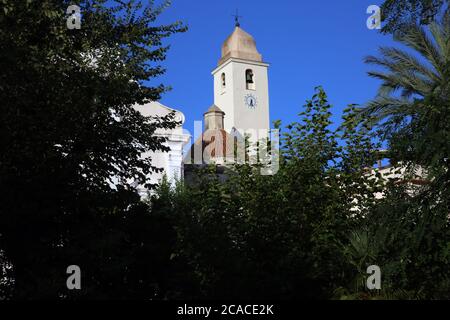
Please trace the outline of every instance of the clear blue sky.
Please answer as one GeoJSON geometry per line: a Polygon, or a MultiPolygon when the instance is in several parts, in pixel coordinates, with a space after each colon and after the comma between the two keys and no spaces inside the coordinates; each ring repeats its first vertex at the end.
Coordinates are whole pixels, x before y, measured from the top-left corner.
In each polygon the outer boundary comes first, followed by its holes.
{"type": "Polygon", "coordinates": [[[161,22],[180,20],[186,23],[190,29],[185,33],[176,35],[165,42],[172,45],[167,59],[163,64],[167,69],[166,75],[157,80],[173,87],[173,90],[165,94],[161,100],[163,104],[181,110],[186,116],[185,128],[193,134],[193,120],[202,120],[202,115],[213,102],[213,79],[210,72],[217,66],[222,44],[234,28],[233,14],[238,7],[241,17],[241,27],[255,37],[258,49],[266,62],[270,63],[269,76],[270,116],[272,122],[277,119],[281,119],[284,125],[295,120],[305,100],[311,98],[315,86],[322,85],[325,89],[333,106],[333,121],[339,122],[343,109],[350,103],[362,104],[374,97],[380,82],[368,77],[367,72],[372,67],[363,63],[365,55],[376,54],[379,46],[394,44],[391,35],[382,35],[376,30],[369,30],[366,26],[366,21],[369,16],[366,12],[367,7],[373,4],[380,5],[382,0],[280,0],[276,1],[258,0],[221,0],[173,0],[173,4],[161,17],[161,22]]]}

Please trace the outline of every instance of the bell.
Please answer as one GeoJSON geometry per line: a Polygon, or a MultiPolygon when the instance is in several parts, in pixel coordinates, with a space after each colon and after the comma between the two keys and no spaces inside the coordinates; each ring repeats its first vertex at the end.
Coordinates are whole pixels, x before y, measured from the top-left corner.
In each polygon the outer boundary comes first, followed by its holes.
{"type": "Polygon", "coordinates": [[[253,75],[252,71],[248,71],[246,74],[246,79],[247,83],[253,83],[253,75]]]}

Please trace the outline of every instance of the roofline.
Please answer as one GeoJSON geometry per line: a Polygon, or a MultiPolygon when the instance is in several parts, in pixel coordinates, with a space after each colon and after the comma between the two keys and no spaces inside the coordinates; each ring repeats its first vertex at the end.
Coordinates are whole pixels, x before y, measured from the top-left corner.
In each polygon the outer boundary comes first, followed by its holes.
{"type": "Polygon", "coordinates": [[[160,105],[160,106],[169,110],[177,112],[182,113],[180,110],[176,109],[173,108],[163,104],[161,102],[157,101],[152,101],[149,103],[156,103],[160,105]]]}
{"type": "Polygon", "coordinates": [[[146,103],[141,105],[137,104],[137,105],[142,106],[149,105],[153,103],[155,103],[159,105],[159,106],[175,113],[176,114],[180,114],[182,119],[181,120],[182,123],[180,124],[182,125],[185,123],[186,119],[186,118],[185,114],[181,111],[177,109],[172,108],[165,105],[158,101],[150,101],[146,103]]]}
{"type": "Polygon", "coordinates": [[[219,108],[219,110],[206,111],[206,112],[202,114],[204,115],[212,113],[220,113],[224,115],[225,115],[225,112],[223,111],[219,108]]]}
{"type": "Polygon", "coordinates": [[[227,65],[232,62],[255,65],[260,66],[269,67],[270,65],[269,63],[242,59],[231,57],[224,62],[213,70],[211,74],[213,75],[219,71],[227,65]]]}

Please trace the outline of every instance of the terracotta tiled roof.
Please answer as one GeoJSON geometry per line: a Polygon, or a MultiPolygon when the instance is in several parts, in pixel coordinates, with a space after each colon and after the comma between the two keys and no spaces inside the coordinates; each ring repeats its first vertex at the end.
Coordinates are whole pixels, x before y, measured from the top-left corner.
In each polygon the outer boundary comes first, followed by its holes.
{"type": "Polygon", "coordinates": [[[234,137],[222,129],[206,130],[196,141],[191,147],[190,151],[186,157],[190,157],[191,163],[195,163],[194,158],[196,150],[201,150],[201,159],[202,163],[208,163],[219,160],[234,158],[234,137]]]}

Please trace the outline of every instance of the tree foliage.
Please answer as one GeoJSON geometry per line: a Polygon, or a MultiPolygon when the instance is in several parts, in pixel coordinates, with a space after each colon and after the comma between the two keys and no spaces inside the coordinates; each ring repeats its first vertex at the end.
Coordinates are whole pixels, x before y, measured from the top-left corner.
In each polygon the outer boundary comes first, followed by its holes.
{"type": "MultiPolygon", "coordinates": [[[[191,291],[183,294],[199,298],[331,298],[334,287],[339,284],[344,285],[353,272],[344,257],[342,248],[347,240],[347,233],[356,226],[357,222],[368,209],[379,184],[364,174],[365,167],[375,159],[374,149],[369,130],[356,128],[348,120],[339,131],[331,130],[330,107],[324,89],[318,88],[312,99],[308,101],[300,115],[300,121],[289,124],[283,135],[280,170],[274,176],[263,176],[251,165],[237,165],[226,181],[219,179],[213,171],[201,173],[196,184],[178,186],[172,193],[166,186],[156,202],[164,201],[174,219],[177,232],[176,260],[185,265],[184,269],[189,271],[187,278],[194,280],[195,285],[189,286],[191,291]],[[359,210],[355,210],[355,197],[359,200],[359,210]],[[338,143],[339,137],[345,140],[344,146],[338,143]]],[[[349,118],[354,111],[352,106],[347,113],[349,118]]]]}
{"type": "Polygon", "coordinates": [[[168,289],[169,297],[209,298],[344,299],[441,299],[449,296],[450,230],[448,215],[448,191],[435,194],[435,189],[427,185],[415,188],[383,179],[372,167],[379,157],[375,136],[377,132],[366,122],[358,123],[358,107],[352,104],[345,112],[342,126],[337,130],[331,130],[330,107],[324,89],[318,88],[312,99],[306,102],[299,121],[289,124],[283,131],[280,170],[274,176],[263,176],[250,165],[238,165],[225,181],[216,176],[214,167],[200,174],[196,184],[178,186],[174,191],[167,185],[162,186],[158,195],[152,200],[172,218],[177,235],[173,258],[177,276],[168,289]],[[367,268],[371,265],[379,265],[382,271],[382,290],[371,291],[366,288],[367,268]],[[380,199],[375,195],[383,191],[384,197],[380,199]]]}
{"type": "MultiPolygon", "coordinates": [[[[133,105],[155,100],[167,89],[164,85],[155,85],[153,79],[165,71],[160,65],[169,47],[163,45],[163,39],[186,29],[180,22],[160,26],[155,20],[169,3],[142,5],[142,1],[80,1],[81,15],[81,29],[68,29],[66,11],[71,1],[50,0],[40,1],[16,1],[2,0],[0,10],[0,97],[2,104],[0,135],[0,192],[2,199],[0,206],[0,243],[13,267],[15,282],[15,298],[67,297],[65,285],[65,271],[68,265],[79,264],[86,271],[87,287],[95,287],[99,296],[106,294],[109,283],[123,283],[131,280],[127,274],[127,255],[133,242],[133,236],[123,225],[134,231],[134,222],[142,211],[139,197],[135,188],[136,183],[146,184],[146,175],[158,169],[152,165],[150,158],[141,159],[141,152],[151,150],[166,150],[163,139],[153,134],[157,128],[172,128],[176,123],[169,117],[148,119],[134,109],[133,105]],[[116,188],[111,187],[111,182],[116,182],[116,188]],[[115,282],[108,278],[113,273],[115,282]]],[[[120,293],[111,290],[113,296],[120,293]]]]}
{"type": "Polygon", "coordinates": [[[448,174],[449,168],[448,156],[450,152],[450,130],[449,126],[450,120],[450,14],[447,13],[440,22],[432,22],[428,30],[417,25],[412,26],[401,36],[397,38],[400,43],[415,51],[415,55],[398,48],[380,48],[381,57],[368,56],[366,62],[383,68],[383,71],[373,71],[368,74],[382,81],[378,97],[362,109],[361,116],[370,116],[372,120],[381,125],[381,133],[389,141],[392,157],[396,160],[413,162],[417,165],[429,167],[432,178],[448,174]]]}
{"type": "Polygon", "coordinates": [[[351,260],[361,262],[361,258],[378,262],[384,271],[385,287],[382,296],[392,298],[446,298],[450,297],[449,272],[450,237],[449,232],[449,200],[450,170],[448,156],[450,152],[449,118],[450,104],[449,70],[450,64],[450,16],[448,10],[439,21],[431,22],[428,28],[413,24],[395,39],[415,51],[416,55],[397,48],[381,48],[381,57],[367,57],[366,62],[381,67],[386,71],[373,71],[368,74],[383,81],[378,96],[359,112],[359,120],[376,124],[381,137],[389,145],[389,157],[396,163],[407,169],[404,175],[406,182],[409,175],[421,171],[421,185],[389,183],[385,190],[385,195],[366,216],[366,223],[356,230],[355,237],[362,237],[373,241],[358,255],[358,250],[352,251],[351,260]]]}
{"type": "Polygon", "coordinates": [[[442,10],[448,9],[448,0],[385,0],[382,6],[382,18],[385,23],[385,25],[382,30],[385,33],[401,33],[407,30],[410,25],[418,23],[422,25],[427,25],[434,21],[434,20],[442,10]]]}
{"type": "Polygon", "coordinates": [[[82,25],[80,30],[67,30],[65,11],[70,1],[20,1],[0,0],[0,98],[2,102],[0,138],[0,299],[209,299],[213,298],[338,299],[386,299],[448,298],[450,294],[450,244],[448,162],[449,59],[448,20],[430,26],[433,39],[419,27],[412,28],[399,39],[426,58],[425,62],[397,48],[384,48],[381,58],[370,57],[366,61],[388,68],[387,72],[372,72],[372,76],[382,79],[381,95],[362,112],[358,106],[352,104],[345,110],[341,125],[335,130],[331,121],[331,106],[324,90],[320,86],[299,112],[299,119],[282,128],[279,171],[272,176],[262,175],[257,165],[237,164],[231,168],[226,179],[217,175],[214,167],[204,169],[191,184],[180,182],[175,188],[164,180],[145,202],[141,200],[135,188],[136,183],[145,183],[146,174],[159,169],[140,156],[143,151],[166,150],[162,139],[153,134],[157,128],[173,128],[172,117],[145,119],[132,106],[155,100],[168,88],[148,82],[164,72],[160,64],[168,49],[163,44],[164,38],[185,30],[182,24],[158,25],[157,18],[167,4],[142,6],[140,1],[81,1],[82,25]],[[372,165],[379,159],[380,131],[399,160],[426,167],[431,173],[428,183],[416,188],[394,181],[386,181],[372,165]],[[380,265],[383,274],[382,291],[368,291],[364,284],[366,267],[373,264],[380,265]],[[69,291],[66,287],[66,267],[79,264],[82,272],[82,291],[69,291]],[[393,93],[400,89],[400,98],[393,93]]]}

